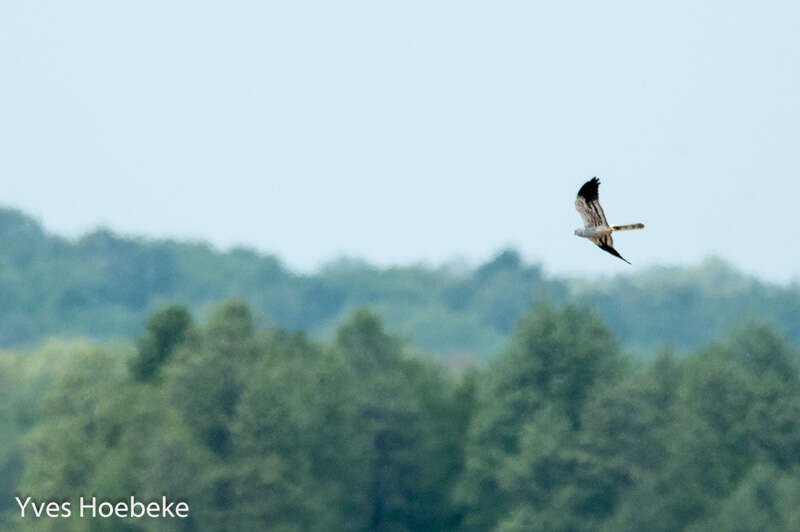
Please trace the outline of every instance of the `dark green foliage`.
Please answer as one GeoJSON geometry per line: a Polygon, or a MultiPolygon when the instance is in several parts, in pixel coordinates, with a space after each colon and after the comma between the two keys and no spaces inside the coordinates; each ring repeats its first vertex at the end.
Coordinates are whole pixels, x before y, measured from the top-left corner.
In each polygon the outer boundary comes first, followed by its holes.
{"type": "Polygon", "coordinates": [[[706,344],[752,315],[776,327],[793,343],[800,343],[800,289],[796,286],[773,286],[740,274],[718,259],[710,259],[696,268],[655,268],[640,274],[589,283],[549,277],[538,266],[527,264],[515,250],[504,250],[475,269],[415,266],[380,269],[355,260],[340,259],[313,275],[298,275],[286,269],[277,258],[240,247],[223,254],[205,244],[123,237],[102,229],[72,241],[45,233],[39,224],[15,210],[0,210],[0,346],[30,346],[49,336],[137,337],[151,313],[167,302],[176,302],[203,316],[219,299],[240,298],[277,327],[305,330],[312,338],[330,339],[355,309],[366,304],[383,318],[387,330],[407,340],[409,345],[463,365],[463,360],[489,359],[502,349],[514,328],[532,305],[544,299],[562,303],[578,300],[598,310],[625,347],[638,349],[645,358],[665,346],[684,351],[706,344]]]}
{"type": "Polygon", "coordinates": [[[747,532],[758,530],[781,532],[791,532],[797,530],[800,514],[797,503],[800,493],[800,480],[797,470],[783,470],[770,465],[757,465],[748,474],[739,485],[715,510],[710,516],[688,528],[689,532],[700,532],[708,530],[721,530],[733,532],[747,532]]]}
{"type": "Polygon", "coordinates": [[[354,397],[356,437],[348,443],[359,451],[358,467],[365,473],[358,481],[364,490],[361,497],[363,523],[357,528],[363,530],[442,530],[452,523],[454,516],[448,505],[449,489],[458,470],[458,450],[465,433],[468,410],[453,400],[459,398],[439,368],[408,357],[396,340],[386,335],[377,316],[360,309],[338,333],[337,348],[352,367],[354,383],[358,383],[359,394],[354,397]]]}
{"type": "Polygon", "coordinates": [[[602,502],[605,481],[613,482],[615,473],[611,471],[589,471],[598,467],[576,442],[581,424],[580,412],[595,388],[614,379],[621,368],[621,362],[611,335],[594,314],[585,309],[570,307],[559,310],[548,304],[540,304],[521,324],[515,334],[510,347],[489,369],[484,377],[485,384],[468,441],[466,470],[457,492],[458,499],[466,509],[464,527],[468,530],[486,530],[498,525],[510,514],[516,515],[504,528],[512,529],[534,517],[544,521],[543,529],[569,529],[569,524],[554,521],[558,515],[566,515],[571,512],[608,513],[607,502],[602,502]],[[576,484],[582,485],[583,492],[573,491],[576,484]]]}
{"type": "MultiPolygon", "coordinates": [[[[646,365],[622,354],[614,336],[593,309],[539,302],[519,323],[505,350],[492,363],[453,375],[426,357],[411,354],[401,340],[387,333],[380,317],[368,309],[354,310],[328,343],[311,340],[303,333],[259,325],[247,303],[233,299],[213,309],[197,326],[183,306],[166,307],[151,316],[146,334],[135,346],[54,342],[29,355],[0,354],[0,530],[76,530],[483,531],[605,531],[793,530],[797,525],[800,463],[800,380],[797,352],[776,330],[760,322],[747,321],[714,344],[681,358],[664,351],[646,365]],[[19,520],[12,497],[20,493],[58,500],[96,493],[108,499],[169,496],[190,501],[191,519],[184,521],[19,520]]],[[[507,256],[480,275],[503,275],[521,264],[507,256]]]]}
{"type": "Polygon", "coordinates": [[[185,308],[178,305],[173,305],[158,312],[147,322],[147,336],[141,338],[137,341],[138,351],[138,356],[132,360],[131,369],[136,378],[145,380],[154,376],[160,367],[167,359],[175,348],[185,341],[191,325],[191,317],[185,308]]]}
{"type": "MultiPolygon", "coordinates": [[[[202,326],[192,329],[190,317],[182,307],[169,307],[154,314],[131,362],[132,372],[124,371],[129,352],[92,347],[73,354],[63,352],[63,366],[41,402],[24,446],[18,438],[3,446],[0,464],[14,473],[4,491],[63,499],[82,493],[100,493],[109,498],[159,496],[162,492],[191,501],[192,522],[122,522],[112,520],[90,524],[112,531],[123,525],[132,530],[444,530],[453,527],[458,516],[450,504],[450,493],[463,461],[462,446],[473,404],[471,383],[456,385],[440,366],[409,356],[399,341],[387,335],[377,315],[360,310],[340,329],[335,345],[325,346],[311,342],[302,334],[257,327],[246,303],[231,300],[217,308],[202,326]]],[[[45,530],[81,530],[92,522],[38,520],[32,527],[45,530]]],[[[11,506],[5,506],[9,522],[16,523],[11,506]]],[[[12,405],[8,416],[18,415],[22,405],[12,405]]],[[[14,426],[4,431],[12,435],[24,429],[14,426]]]]}
{"type": "Polygon", "coordinates": [[[757,317],[778,327],[792,343],[800,343],[800,288],[796,284],[785,287],[764,283],[740,273],[720,259],[710,258],[695,268],[655,267],[637,276],[619,276],[602,285],[581,283],[576,286],[574,295],[599,310],[609,325],[620,337],[623,343],[631,347],[648,349],[665,346],[683,349],[696,348],[727,332],[746,318],[757,317]]]}

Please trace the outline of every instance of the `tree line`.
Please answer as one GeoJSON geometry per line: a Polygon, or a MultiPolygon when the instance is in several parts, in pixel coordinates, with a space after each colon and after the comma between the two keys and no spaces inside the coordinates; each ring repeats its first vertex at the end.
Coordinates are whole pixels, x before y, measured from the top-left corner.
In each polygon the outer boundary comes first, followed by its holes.
{"type": "Polygon", "coordinates": [[[476,531],[795,530],[798,517],[797,495],[800,491],[800,377],[797,352],[774,327],[748,321],[711,343],[678,357],[665,350],[646,362],[626,351],[600,314],[586,305],[540,302],[527,310],[499,354],[487,363],[456,373],[390,334],[376,313],[358,308],[323,342],[258,320],[248,303],[233,299],[200,318],[181,305],[169,305],[149,315],[145,334],[134,343],[50,342],[31,354],[0,354],[0,511],[8,530],[77,530],[476,531]],[[190,518],[177,521],[20,519],[14,511],[14,494],[54,500],[96,495],[112,500],[157,498],[164,494],[190,503],[190,518]]]}
{"type": "Polygon", "coordinates": [[[768,284],[742,274],[716,258],[691,268],[653,268],[640,274],[589,282],[546,275],[540,266],[525,263],[515,250],[505,250],[475,268],[450,266],[432,267],[423,265],[381,268],[356,260],[338,260],[309,275],[294,274],[275,257],[239,247],[223,253],[204,243],[126,237],[101,229],[72,240],[49,234],[34,220],[15,210],[0,210],[0,347],[32,347],[52,336],[132,339],[143,329],[149,315],[167,302],[177,302],[204,317],[219,300],[240,297],[274,326],[305,331],[313,338],[331,340],[356,308],[367,305],[380,315],[389,331],[404,338],[411,347],[449,359],[489,359],[506,344],[516,323],[536,301],[577,302],[595,307],[624,346],[648,357],[665,346],[684,351],[695,349],[721,335],[748,316],[756,316],[780,330],[792,343],[800,343],[800,286],[768,284]]]}

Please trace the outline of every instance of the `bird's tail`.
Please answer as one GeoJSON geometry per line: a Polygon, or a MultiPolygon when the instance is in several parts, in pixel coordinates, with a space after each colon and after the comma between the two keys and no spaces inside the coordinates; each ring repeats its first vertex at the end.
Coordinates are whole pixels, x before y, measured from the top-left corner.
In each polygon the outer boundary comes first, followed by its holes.
{"type": "Polygon", "coordinates": [[[611,226],[611,230],[613,231],[632,230],[642,229],[644,228],[644,224],[640,223],[636,223],[634,224],[611,226]]]}

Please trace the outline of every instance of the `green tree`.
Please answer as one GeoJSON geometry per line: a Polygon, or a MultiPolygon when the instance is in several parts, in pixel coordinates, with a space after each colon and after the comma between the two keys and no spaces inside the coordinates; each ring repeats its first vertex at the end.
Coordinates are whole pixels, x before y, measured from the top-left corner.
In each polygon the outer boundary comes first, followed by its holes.
{"type": "MultiPolygon", "coordinates": [[[[488,530],[499,524],[502,518],[514,509],[515,501],[524,499],[530,491],[517,489],[524,483],[508,480],[516,476],[510,472],[522,470],[527,472],[529,481],[534,485],[542,479],[533,475],[542,460],[566,461],[573,465],[560,466],[568,469],[576,467],[573,458],[538,454],[536,437],[556,438],[551,450],[556,451],[562,440],[576,438],[581,425],[581,411],[591,393],[597,386],[615,379],[623,366],[612,335],[595,314],[586,309],[569,306],[559,309],[547,303],[538,304],[519,326],[507,351],[491,365],[484,378],[485,385],[479,390],[479,406],[472,423],[467,445],[466,468],[459,484],[456,499],[464,508],[463,529],[468,530],[488,530]],[[546,420],[558,420],[556,435],[547,435],[546,420]]],[[[549,503],[534,499],[524,514],[529,516],[543,511],[549,503]]],[[[546,483],[529,488],[544,492],[548,489],[546,483]]],[[[575,448],[569,452],[582,453],[581,449],[575,448]]]]}
{"type": "Polygon", "coordinates": [[[767,530],[777,532],[791,532],[796,530],[800,517],[797,501],[800,496],[800,482],[796,471],[787,471],[767,465],[759,465],[754,467],[738,486],[718,507],[712,515],[688,528],[688,532],[699,532],[709,530],[715,530],[729,532],[748,532],[756,530],[767,530]]]}
{"type": "Polygon", "coordinates": [[[439,367],[408,357],[397,341],[386,334],[377,316],[363,310],[355,313],[351,320],[340,329],[336,347],[352,369],[353,382],[358,391],[354,399],[355,425],[350,445],[354,445],[360,458],[359,469],[365,473],[356,482],[362,523],[353,529],[376,531],[401,530],[443,530],[451,526],[456,516],[449,503],[449,492],[458,470],[461,440],[466,426],[464,405],[455,404],[455,389],[439,367]]]}
{"type": "Polygon", "coordinates": [[[172,305],[153,315],[147,323],[147,335],[137,340],[138,356],[131,361],[131,370],[137,379],[146,380],[155,377],[159,369],[167,360],[175,348],[185,341],[192,325],[191,316],[185,307],[178,305],[172,305]]]}

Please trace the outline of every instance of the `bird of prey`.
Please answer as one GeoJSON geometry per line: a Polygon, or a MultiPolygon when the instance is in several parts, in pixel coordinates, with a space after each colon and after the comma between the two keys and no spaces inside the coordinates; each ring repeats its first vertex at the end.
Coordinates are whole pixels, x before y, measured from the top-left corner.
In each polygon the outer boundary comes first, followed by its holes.
{"type": "Polygon", "coordinates": [[[584,228],[574,230],[575,235],[589,239],[603,250],[619,258],[629,264],[631,264],[614,249],[611,233],[615,231],[643,229],[645,224],[640,223],[624,225],[609,226],[603,210],[599,202],[598,189],[600,182],[597,177],[593,177],[580,188],[575,202],[575,206],[584,223],[584,228]]]}

